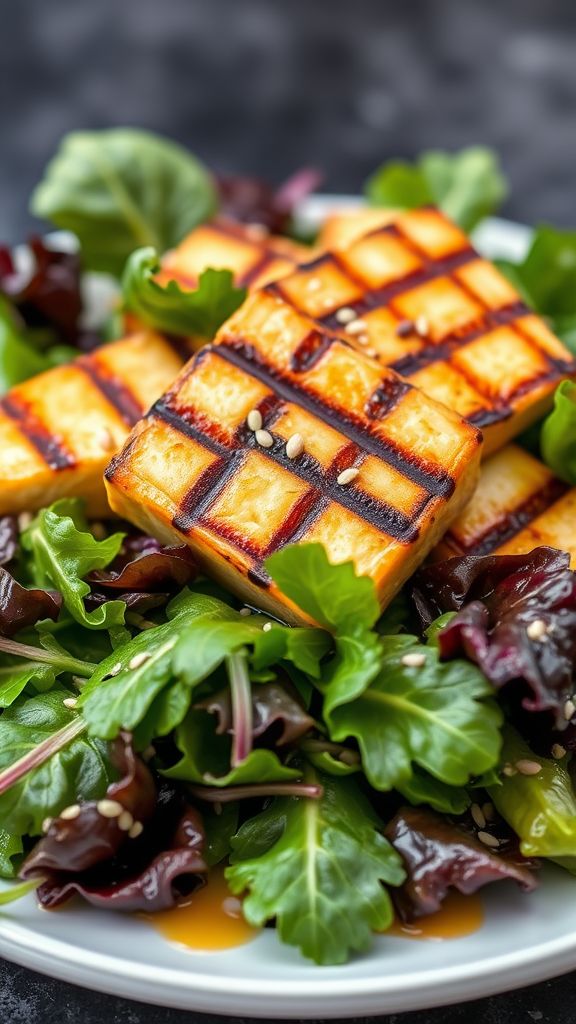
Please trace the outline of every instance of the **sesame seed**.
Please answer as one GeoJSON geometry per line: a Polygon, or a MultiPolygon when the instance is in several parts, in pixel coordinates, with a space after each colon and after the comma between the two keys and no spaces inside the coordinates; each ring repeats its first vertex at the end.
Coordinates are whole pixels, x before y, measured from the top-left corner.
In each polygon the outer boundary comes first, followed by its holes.
{"type": "Polygon", "coordinates": [[[479,831],[477,834],[478,839],[485,845],[492,848],[497,849],[500,845],[500,840],[486,831],[479,831]]]}
{"type": "Polygon", "coordinates": [[[407,667],[421,667],[425,664],[426,658],[424,653],[420,652],[405,653],[401,658],[401,664],[407,667]]]}
{"type": "Polygon", "coordinates": [[[60,813],[59,818],[66,820],[72,820],[76,818],[80,815],[80,804],[73,804],[63,809],[60,813]]]}
{"type": "Polygon", "coordinates": [[[266,622],[263,626],[262,628],[264,632],[269,632],[272,628],[272,623],[270,622],[266,622]]]}
{"type": "Polygon", "coordinates": [[[105,428],[101,428],[97,433],[95,439],[98,446],[106,452],[112,450],[115,446],[114,439],[109,429],[105,428]]]}
{"type": "Polygon", "coordinates": [[[132,657],[128,663],[128,667],[131,669],[136,669],[143,665],[147,661],[149,660],[151,656],[150,652],[143,651],[136,654],[132,657]]]}
{"type": "Polygon", "coordinates": [[[485,802],[482,806],[482,810],[485,817],[486,821],[494,820],[495,813],[493,804],[490,802],[485,802]]]}
{"type": "Polygon", "coordinates": [[[511,777],[517,774],[517,769],[511,763],[505,763],[502,769],[502,773],[507,777],[511,777]]]}
{"type": "Polygon", "coordinates": [[[322,283],[320,279],[315,277],[309,279],[306,285],[306,289],[311,292],[318,291],[321,287],[322,283]]]}
{"type": "Polygon", "coordinates": [[[239,614],[244,617],[250,616],[252,614],[252,610],[248,607],[244,607],[240,609],[239,614]]]}
{"type": "Polygon", "coordinates": [[[270,432],[264,429],[257,429],[255,432],[255,438],[258,444],[263,447],[268,449],[273,446],[274,440],[270,432]]]}
{"type": "Polygon", "coordinates": [[[142,834],[144,827],[141,821],[136,821],[131,827],[128,832],[129,838],[134,839],[138,838],[142,834]]]}
{"type": "Polygon", "coordinates": [[[564,707],[564,717],[567,721],[571,720],[576,712],[576,705],[573,700],[570,698],[565,701],[564,707]]]}
{"type": "Polygon", "coordinates": [[[424,316],[418,316],[415,321],[414,324],[417,334],[421,337],[427,337],[430,329],[428,319],[424,316]]]}
{"type": "Polygon", "coordinates": [[[355,337],[356,343],[363,347],[367,346],[369,341],[367,334],[360,334],[355,337]]]}
{"type": "Polygon", "coordinates": [[[43,833],[47,833],[49,830],[52,824],[53,820],[53,818],[49,817],[47,817],[43,820],[42,825],[42,829],[43,833]]]}
{"type": "Polygon", "coordinates": [[[72,709],[77,706],[77,698],[71,697],[63,699],[63,705],[67,708],[72,709]]]}
{"type": "Polygon", "coordinates": [[[551,749],[551,753],[553,758],[559,760],[565,756],[567,752],[565,747],[558,743],[554,743],[551,749]]]}
{"type": "Polygon", "coordinates": [[[376,358],[379,354],[377,350],[373,348],[367,348],[365,351],[368,356],[372,358],[376,358]]]}
{"type": "Polygon", "coordinates": [[[543,640],[547,635],[547,625],[545,621],[541,619],[536,619],[528,624],[526,631],[528,638],[536,641],[543,640]]]}
{"type": "Polygon", "coordinates": [[[479,829],[484,829],[486,825],[486,818],[481,807],[477,803],[473,803],[470,809],[472,818],[479,829]]]}
{"type": "Polygon", "coordinates": [[[337,322],[344,325],[350,323],[356,319],[356,314],[353,308],[349,307],[342,307],[336,311],[335,316],[337,322]]]}
{"type": "Polygon", "coordinates": [[[248,414],[246,422],[249,429],[255,432],[261,429],[263,424],[263,420],[262,415],[258,409],[252,409],[248,414]]]}
{"type": "Polygon", "coordinates": [[[288,440],[286,444],[286,453],[289,459],[294,459],[298,457],[304,452],[304,440],[299,433],[294,433],[288,440]]]}
{"type": "Polygon", "coordinates": [[[353,481],[358,477],[359,473],[359,469],[354,467],[349,468],[344,470],[338,475],[337,480],[338,485],[343,486],[347,485],[353,481]]]}
{"type": "Polygon", "coordinates": [[[117,801],[105,798],[97,802],[97,810],[100,815],[106,818],[115,818],[120,816],[124,811],[123,806],[117,801]]]}
{"type": "Polygon", "coordinates": [[[350,335],[353,336],[365,333],[367,329],[367,325],[365,321],[359,318],[351,321],[347,324],[345,328],[345,332],[350,335]]]}
{"type": "Polygon", "coordinates": [[[330,296],[326,296],[323,300],[322,303],[322,307],[327,310],[334,306],[334,298],[330,296]]]}
{"type": "Polygon", "coordinates": [[[122,670],[123,667],[121,662],[116,662],[112,668],[109,673],[109,676],[115,676],[119,674],[122,670]]]}
{"type": "Polygon", "coordinates": [[[124,810],[117,820],[117,824],[119,829],[122,831],[130,832],[129,831],[134,823],[134,819],[132,815],[128,810],[124,810]]]}
{"type": "Polygon", "coordinates": [[[33,521],[33,517],[32,513],[28,511],[24,511],[18,515],[17,521],[20,532],[22,532],[28,528],[33,521]]]}
{"type": "Polygon", "coordinates": [[[403,338],[408,336],[415,332],[415,326],[413,321],[409,319],[404,319],[397,324],[396,329],[396,336],[403,338]]]}
{"type": "Polygon", "coordinates": [[[516,768],[520,774],[528,776],[537,775],[542,769],[542,765],[538,762],[528,759],[521,759],[514,763],[516,768]]]}

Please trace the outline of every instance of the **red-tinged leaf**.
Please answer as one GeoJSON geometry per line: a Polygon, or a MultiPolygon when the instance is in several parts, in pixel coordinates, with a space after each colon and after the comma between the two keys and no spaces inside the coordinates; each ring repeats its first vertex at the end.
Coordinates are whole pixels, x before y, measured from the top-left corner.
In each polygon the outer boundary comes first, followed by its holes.
{"type": "Polygon", "coordinates": [[[39,589],[27,589],[19,584],[7,569],[0,567],[0,635],[10,637],[20,630],[33,625],[40,620],[47,619],[57,620],[62,604],[62,598],[58,592],[39,589]]]}
{"type": "Polygon", "coordinates": [[[107,570],[96,570],[89,574],[88,580],[103,589],[121,590],[127,592],[157,592],[179,589],[191,581],[196,576],[196,564],[190,549],[185,545],[164,548],[151,538],[132,538],[130,543],[125,542],[121,551],[107,570]]]}
{"type": "Polygon", "coordinates": [[[19,532],[16,518],[12,516],[4,516],[0,518],[0,566],[6,566],[17,554],[19,545],[18,540],[19,532]]]}
{"type": "MultiPolygon", "coordinates": [[[[273,730],[273,736],[267,736],[267,740],[274,738],[277,746],[295,742],[315,725],[314,720],[306,712],[298,701],[282,686],[275,682],[266,684],[257,684],[252,687],[252,737],[258,740],[273,730]]],[[[232,733],[233,727],[232,705],[230,689],[226,688],[195,706],[216,715],[218,719],[218,727],[216,731],[219,735],[232,733]]]]}
{"type": "Polygon", "coordinates": [[[79,323],[82,310],[80,261],[78,254],[50,248],[39,238],[31,238],[29,245],[33,262],[31,270],[25,273],[17,270],[10,252],[7,248],[0,249],[0,289],[13,304],[28,327],[53,329],[65,343],[75,345],[79,343],[82,334],[79,323]]]}

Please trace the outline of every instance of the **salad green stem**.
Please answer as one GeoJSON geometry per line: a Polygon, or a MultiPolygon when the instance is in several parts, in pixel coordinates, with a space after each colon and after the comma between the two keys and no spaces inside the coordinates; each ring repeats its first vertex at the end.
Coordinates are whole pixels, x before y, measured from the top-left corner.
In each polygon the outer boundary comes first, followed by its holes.
{"type": "Polygon", "coordinates": [[[312,799],[320,799],[323,794],[323,787],[318,784],[295,783],[268,783],[223,788],[195,785],[188,786],[189,793],[199,799],[212,803],[224,803],[246,798],[274,796],[287,796],[304,797],[312,799]]]}
{"type": "Polygon", "coordinates": [[[0,906],[7,905],[23,897],[40,886],[46,880],[43,876],[39,876],[32,879],[16,884],[5,890],[0,891],[0,906]]]}
{"type": "Polygon", "coordinates": [[[86,729],[86,721],[79,716],[50,736],[0,772],[0,794],[4,793],[30,772],[40,766],[59,750],[66,746],[86,729]]]}
{"type": "Polygon", "coordinates": [[[0,640],[0,651],[23,658],[56,666],[62,671],[68,671],[86,678],[90,677],[98,666],[94,663],[86,662],[48,650],[25,644],[3,637],[0,640]]]}
{"type": "Polygon", "coordinates": [[[233,768],[238,767],[248,756],[252,749],[253,715],[251,685],[248,672],[246,651],[242,650],[229,655],[226,659],[226,665],[230,683],[233,721],[233,736],[231,758],[231,764],[233,768]]]}

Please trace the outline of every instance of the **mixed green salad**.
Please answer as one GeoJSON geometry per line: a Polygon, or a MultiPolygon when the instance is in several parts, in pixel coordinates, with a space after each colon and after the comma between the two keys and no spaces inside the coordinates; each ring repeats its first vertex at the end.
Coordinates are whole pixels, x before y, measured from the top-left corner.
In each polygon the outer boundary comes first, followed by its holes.
{"type": "MultiPolygon", "coordinates": [[[[35,890],[42,907],[54,907],[77,895],[97,906],[124,911],[165,909],[191,894],[222,861],[231,890],[242,895],[245,918],[258,927],[274,921],[279,937],[319,964],[342,963],[391,925],[395,909],[406,920],[438,910],[451,887],[470,893],[488,882],[512,878],[528,891],[537,884],[538,857],[576,871],[576,813],[572,753],[576,746],[576,578],[566,554],[547,547],[522,556],[457,558],[422,568],[382,616],[371,580],[357,576],[351,563],[331,566],[321,545],[290,545],[270,558],[265,567],[282,591],[320,628],[291,627],[243,604],[200,574],[187,547],[167,547],[118,520],[88,521],[80,500],[63,498],[38,513],[0,518],[0,873],[13,882],[0,890],[0,904],[35,890]]],[[[187,151],[141,131],[119,130],[68,136],[32,198],[32,211],[78,237],[77,254],[33,241],[34,272],[21,273],[9,249],[0,250],[0,389],[118,336],[116,311],[97,330],[85,328],[81,287],[84,271],[106,272],[118,278],[122,309],[172,335],[210,337],[244,298],[228,271],[209,268],[191,293],[155,280],[159,256],[215,211],[287,233],[293,231],[292,206],[314,178],[305,174],[279,191],[242,179],[217,180],[187,151]]],[[[427,153],[413,165],[397,162],[381,167],[366,185],[369,203],[409,207],[434,201],[468,230],[497,208],[507,189],[493,153],[475,147],[458,154],[427,153]]],[[[576,234],[542,226],[522,264],[501,266],[528,300],[576,353],[576,234]]],[[[557,393],[555,411],[527,439],[562,478],[576,485],[576,385],[565,382],[557,393]]]]}

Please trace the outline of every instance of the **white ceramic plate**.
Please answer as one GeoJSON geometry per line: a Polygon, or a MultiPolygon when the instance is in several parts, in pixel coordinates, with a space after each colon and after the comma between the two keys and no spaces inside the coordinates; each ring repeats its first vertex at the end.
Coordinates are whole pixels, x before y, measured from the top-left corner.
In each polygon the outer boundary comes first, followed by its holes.
{"type": "MultiPolygon", "coordinates": [[[[484,891],[485,923],[474,935],[442,942],[423,942],[384,936],[376,938],[372,952],[342,967],[319,968],[303,960],[295,950],[281,946],[272,930],[264,931],[250,944],[227,951],[209,954],[185,951],[164,941],[145,921],[76,906],[56,914],[39,911],[32,896],[0,913],[0,954],[10,960],[55,977],[112,994],[167,1006],[240,1016],[283,1017],[342,1017],[410,1010],[474,998],[543,980],[576,967],[576,879],[551,867],[543,872],[541,887],[529,897],[507,882],[484,891]]],[[[478,245],[488,256],[521,256],[531,235],[526,227],[494,219],[485,223],[475,237],[478,245]]],[[[346,197],[313,197],[301,210],[303,223],[316,224],[331,206],[359,202],[346,197]]]]}

